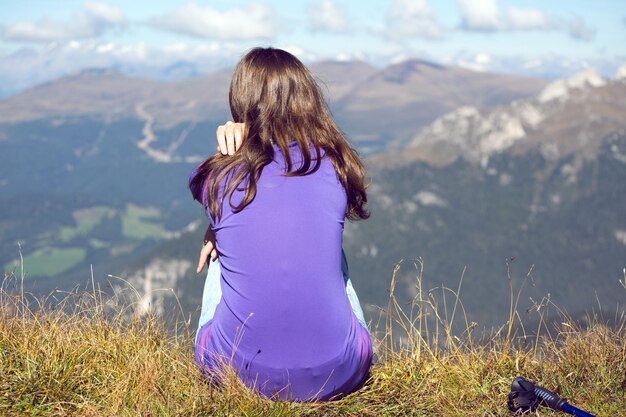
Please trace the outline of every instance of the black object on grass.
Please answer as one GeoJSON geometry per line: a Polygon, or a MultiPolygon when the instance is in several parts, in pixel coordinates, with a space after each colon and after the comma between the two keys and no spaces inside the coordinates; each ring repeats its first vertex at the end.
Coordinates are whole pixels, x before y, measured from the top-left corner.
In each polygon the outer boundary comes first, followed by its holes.
{"type": "Polygon", "coordinates": [[[536,386],[531,382],[521,377],[516,377],[512,383],[511,388],[511,393],[509,394],[507,404],[510,411],[515,412],[522,411],[520,412],[535,411],[539,405],[543,405],[555,410],[564,412],[579,417],[596,417],[571,405],[564,399],[544,388],[536,386]]]}

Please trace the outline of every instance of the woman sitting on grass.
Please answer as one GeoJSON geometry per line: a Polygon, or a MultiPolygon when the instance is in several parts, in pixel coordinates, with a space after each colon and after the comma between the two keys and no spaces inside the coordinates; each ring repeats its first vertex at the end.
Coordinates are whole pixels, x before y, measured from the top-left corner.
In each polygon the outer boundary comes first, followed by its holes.
{"type": "Polygon", "coordinates": [[[342,250],[342,234],[345,220],[367,219],[364,166],[333,121],[317,85],[306,67],[294,56],[280,49],[257,47],[246,54],[237,65],[232,78],[229,96],[231,114],[242,134],[237,136],[238,150],[227,155],[217,153],[193,169],[188,183],[193,195],[204,206],[210,221],[207,240],[201,254],[201,264],[211,254],[220,258],[210,265],[203,301],[200,326],[196,339],[196,359],[199,367],[210,377],[224,363],[231,365],[244,383],[269,398],[301,401],[337,399],[358,389],[366,380],[372,360],[372,343],[356,298],[347,278],[347,269],[342,250]]]}

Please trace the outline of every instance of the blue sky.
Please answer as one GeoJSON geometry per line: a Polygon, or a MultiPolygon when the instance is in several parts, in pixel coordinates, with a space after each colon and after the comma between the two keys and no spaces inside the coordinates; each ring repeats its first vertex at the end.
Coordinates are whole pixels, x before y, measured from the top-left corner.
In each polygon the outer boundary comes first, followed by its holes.
{"type": "Polygon", "coordinates": [[[610,77],[626,60],[626,3],[622,0],[591,1],[481,0],[375,0],[348,1],[332,0],[307,1],[245,0],[192,2],[135,0],[131,1],[35,0],[16,2],[0,0],[0,94],[7,94],[28,86],[90,67],[113,67],[134,75],[162,78],[172,78],[207,72],[233,65],[246,48],[258,45],[273,45],[289,49],[307,62],[323,59],[362,59],[381,67],[403,59],[418,58],[485,71],[505,72],[552,78],[566,75],[591,67],[610,77]],[[185,71],[174,72],[171,67],[185,61],[185,71]]]}

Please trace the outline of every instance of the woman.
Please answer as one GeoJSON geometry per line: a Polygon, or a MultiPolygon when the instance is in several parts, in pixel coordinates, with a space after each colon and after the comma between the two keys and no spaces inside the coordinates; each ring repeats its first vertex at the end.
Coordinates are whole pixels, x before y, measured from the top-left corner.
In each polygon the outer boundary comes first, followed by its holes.
{"type": "Polygon", "coordinates": [[[193,195],[206,209],[219,258],[221,296],[209,320],[197,331],[196,358],[201,369],[209,375],[224,362],[233,367],[245,384],[270,398],[302,401],[336,399],[356,390],[365,382],[372,359],[372,343],[367,329],[356,317],[347,294],[342,271],[342,233],[345,219],[367,219],[364,166],[332,120],[318,87],[306,67],[294,56],[280,49],[257,47],[246,54],[237,65],[231,83],[229,97],[232,119],[245,127],[245,137],[235,155],[216,154],[195,168],[190,175],[189,185],[193,195]]]}

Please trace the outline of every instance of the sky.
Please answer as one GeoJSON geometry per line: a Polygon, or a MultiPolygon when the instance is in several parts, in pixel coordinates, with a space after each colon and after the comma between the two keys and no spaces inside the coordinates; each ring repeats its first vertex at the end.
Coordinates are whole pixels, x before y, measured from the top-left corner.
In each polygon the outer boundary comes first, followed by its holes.
{"type": "Polygon", "coordinates": [[[535,0],[293,0],[174,1],[170,0],[97,1],[93,0],[25,0],[20,2],[0,0],[0,97],[12,94],[30,86],[89,68],[114,68],[130,75],[164,79],[174,79],[195,76],[233,66],[246,50],[255,46],[273,46],[287,49],[308,63],[320,60],[364,60],[377,67],[415,58],[482,71],[511,73],[547,78],[563,77],[593,67],[609,78],[626,60],[626,0],[553,0],[548,2],[535,0]]]}

